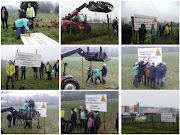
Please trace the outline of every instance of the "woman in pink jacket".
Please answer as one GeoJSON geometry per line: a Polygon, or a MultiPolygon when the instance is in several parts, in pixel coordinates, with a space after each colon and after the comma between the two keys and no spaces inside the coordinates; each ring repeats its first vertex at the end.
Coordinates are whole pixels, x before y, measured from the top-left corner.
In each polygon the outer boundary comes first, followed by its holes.
{"type": "Polygon", "coordinates": [[[93,133],[94,129],[93,131],[93,122],[94,116],[95,115],[91,114],[89,119],[88,120],[88,127],[89,133],[93,133]]]}

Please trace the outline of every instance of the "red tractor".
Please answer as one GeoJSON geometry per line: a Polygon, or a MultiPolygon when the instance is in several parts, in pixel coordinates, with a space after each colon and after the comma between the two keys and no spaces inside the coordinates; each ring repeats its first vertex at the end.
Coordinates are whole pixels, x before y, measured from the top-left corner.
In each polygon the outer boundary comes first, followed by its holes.
{"type": "MultiPolygon", "coordinates": [[[[107,55],[106,53],[102,51],[102,47],[100,47],[100,51],[98,52],[91,52],[90,53],[89,48],[88,46],[87,52],[86,52],[80,48],[75,49],[61,54],[61,60],[63,60],[63,58],[67,57],[76,53],[77,53],[82,56],[88,61],[92,62],[93,61],[97,61],[106,62],[110,60],[111,60],[107,55]]],[[[80,86],[77,80],[71,75],[67,75],[66,72],[66,66],[69,65],[65,62],[62,64],[64,64],[64,68],[63,75],[61,75],[61,89],[64,90],[76,90],[80,89],[80,86]]]]}
{"type": "Polygon", "coordinates": [[[86,22],[87,20],[86,14],[85,17],[83,14],[79,14],[79,13],[83,8],[87,8],[91,11],[98,12],[102,12],[107,13],[112,11],[113,9],[113,5],[109,3],[105,2],[97,1],[99,2],[94,2],[90,1],[89,4],[83,3],[80,7],[75,9],[72,13],[68,14],[68,16],[65,16],[61,21],[61,30],[64,31],[72,33],[75,33],[80,30],[86,30],[86,33],[90,33],[91,31],[91,26],[86,22]]]}

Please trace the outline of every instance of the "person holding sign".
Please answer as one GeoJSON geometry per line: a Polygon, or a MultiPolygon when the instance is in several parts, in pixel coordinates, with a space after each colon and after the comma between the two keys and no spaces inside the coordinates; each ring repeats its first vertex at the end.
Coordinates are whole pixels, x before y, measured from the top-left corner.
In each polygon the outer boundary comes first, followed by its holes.
{"type": "Polygon", "coordinates": [[[138,62],[136,62],[133,68],[134,76],[133,84],[137,87],[138,85],[137,79],[138,75],[138,71],[139,67],[138,62]]]}
{"type": "Polygon", "coordinates": [[[154,62],[152,62],[152,65],[150,67],[150,88],[153,88],[154,90],[155,86],[155,80],[156,68],[154,62]]]}
{"type": "Polygon", "coordinates": [[[41,63],[41,64],[39,68],[40,80],[41,78],[44,79],[44,74],[43,70],[45,66],[42,60],[41,63]]]}
{"type": "Polygon", "coordinates": [[[45,74],[46,72],[48,76],[48,80],[51,80],[51,77],[52,67],[49,62],[50,61],[47,61],[47,65],[45,67],[45,74]]]}
{"type": "Polygon", "coordinates": [[[21,68],[20,68],[22,73],[21,76],[21,81],[24,75],[24,79],[26,79],[26,66],[21,66],[21,68]]]}
{"type": "Polygon", "coordinates": [[[12,87],[13,90],[14,88],[14,80],[15,66],[14,67],[13,63],[10,59],[9,61],[9,65],[7,65],[6,70],[7,75],[6,80],[6,89],[8,89],[8,84],[10,79],[11,79],[12,87]]]}

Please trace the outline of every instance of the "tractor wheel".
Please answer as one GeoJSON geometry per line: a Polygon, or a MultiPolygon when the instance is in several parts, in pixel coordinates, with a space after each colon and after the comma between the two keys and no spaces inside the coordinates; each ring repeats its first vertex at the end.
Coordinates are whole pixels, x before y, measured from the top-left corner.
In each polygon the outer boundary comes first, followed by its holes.
{"type": "Polygon", "coordinates": [[[61,87],[63,90],[79,90],[80,89],[80,85],[79,85],[78,81],[73,78],[70,78],[63,80],[61,87]]]}
{"type": "Polygon", "coordinates": [[[91,31],[91,27],[89,23],[86,24],[87,31],[85,32],[90,33],[91,31]]]}
{"type": "Polygon", "coordinates": [[[72,22],[70,25],[70,33],[74,33],[73,34],[77,33],[77,27],[75,22],[72,22]]]}

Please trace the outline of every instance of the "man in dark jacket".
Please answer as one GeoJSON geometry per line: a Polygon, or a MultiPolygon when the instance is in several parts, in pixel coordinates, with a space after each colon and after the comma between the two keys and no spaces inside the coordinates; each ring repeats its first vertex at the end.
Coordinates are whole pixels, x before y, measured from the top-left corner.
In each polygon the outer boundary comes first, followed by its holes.
{"type": "Polygon", "coordinates": [[[118,117],[118,113],[117,113],[115,121],[115,126],[117,130],[117,135],[119,130],[119,125],[118,120],[119,122],[118,117]]]}
{"type": "MultiPolygon", "coordinates": [[[[144,65],[144,61],[143,60],[138,63],[139,67],[138,72],[138,78],[141,79],[142,79],[143,75],[145,75],[145,68],[148,63],[147,61],[144,65]]],[[[144,84],[146,84],[146,78],[145,76],[145,80],[144,84]]]]}
{"type": "Polygon", "coordinates": [[[12,115],[12,113],[10,111],[7,116],[8,122],[8,128],[11,127],[12,115]]]}
{"type": "Polygon", "coordinates": [[[150,68],[150,86],[151,88],[155,88],[155,78],[156,68],[154,64],[154,62],[152,62],[152,64],[150,68]]]}
{"type": "Polygon", "coordinates": [[[71,109],[72,114],[71,117],[72,124],[73,128],[75,124],[76,125],[77,118],[77,114],[74,110],[74,108],[71,109]]]}
{"type": "Polygon", "coordinates": [[[26,9],[22,9],[22,10],[19,15],[20,20],[22,18],[26,18],[26,9]]]}
{"type": "Polygon", "coordinates": [[[41,62],[41,66],[39,68],[40,80],[41,78],[44,79],[44,74],[43,70],[45,66],[42,60],[41,62]]]}
{"type": "Polygon", "coordinates": [[[114,33],[114,37],[119,35],[117,34],[118,32],[118,20],[116,19],[114,19],[112,25],[114,33]]]}
{"type": "Polygon", "coordinates": [[[59,60],[56,60],[58,61],[54,64],[53,68],[55,68],[55,79],[58,74],[58,80],[59,78],[59,60]]]}
{"type": "Polygon", "coordinates": [[[164,71],[163,72],[162,85],[161,85],[163,89],[164,87],[165,77],[167,69],[166,64],[164,61],[162,64],[162,67],[164,71]]]}
{"type": "Polygon", "coordinates": [[[100,118],[98,114],[98,111],[96,111],[94,112],[94,116],[95,116],[93,121],[94,125],[94,133],[97,134],[98,134],[98,130],[100,126],[101,123],[100,118]]]}
{"type": "Polygon", "coordinates": [[[156,72],[155,77],[156,77],[155,88],[160,89],[161,87],[162,80],[164,72],[164,69],[162,67],[162,63],[158,64],[156,68],[156,72]],[[157,85],[159,82],[159,87],[157,87],[157,85]]]}
{"type": "Polygon", "coordinates": [[[162,22],[159,27],[160,34],[161,38],[163,34],[163,27],[162,22]]]}
{"type": "Polygon", "coordinates": [[[102,80],[104,84],[105,82],[105,81],[107,73],[107,69],[106,64],[103,64],[103,66],[101,70],[102,74],[102,80]]]}
{"type": "Polygon", "coordinates": [[[8,22],[7,24],[8,18],[8,12],[5,6],[4,5],[1,9],[1,18],[3,25],[3,30],[5,28],[4,25],[4,23],[6,23],[6,27],[8,30],[8,22]]]}
{"type": "Polygon", "coordinates": [[[129,25],[126,21],[125,24],[122,28],[122,44],[131,44],[132,28],[130,25],[129,27],[129,25]]]}
{"type": "Polygon", "coordinates": [[[30,99],[29,102],[30,111],[32,109],[34,109],[34,100],[30,99]]]}
{"type": "Polygon", "coordinates": [[[141,27],[139,29],[139,41],[140,45],[142,41],[144,45],[145,42],[145,39],[147,31],[146,32],[145,24],[141,24],[141,27]]]}

